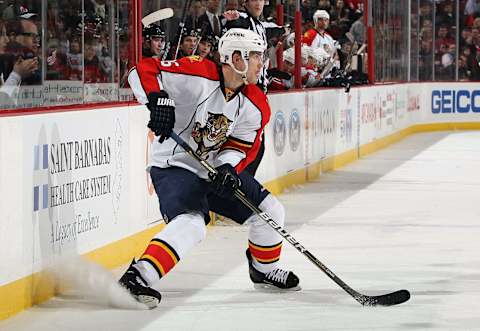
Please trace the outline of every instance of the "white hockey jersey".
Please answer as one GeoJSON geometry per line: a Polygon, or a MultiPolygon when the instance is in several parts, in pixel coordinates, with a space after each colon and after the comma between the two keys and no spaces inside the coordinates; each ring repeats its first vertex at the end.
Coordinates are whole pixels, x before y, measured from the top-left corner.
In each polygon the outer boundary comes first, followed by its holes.
{"type": "MultiPolygon", "coordinates": [[[[174,130],[180,136],[202,157],[207,160],[215,167],[229,162],[240,173],[248,164],[254,160],[260,146],[262,132],[270,117],[270,108],[265,94],[255,85],[247,85],[235,93],[229,93],[224,87],[221,69],[213,62],[192,56],[175,61],[163,61],[153,58],[145,59],[132,69],[129,75],[129,83],[138,101],[144,104],[148,102],[147,95],[151,92],[165,90],[176,105],[175,114],[176,119],[174,130]]],[[[154,166],[163,168],[173,166],[181,167],[191,171],[206,179],[208,173],[171,138],[160,144],[156,138],[150,151],[148,167],[154,166]]]]}
{"type": "Polygon", "coordinates": [[[327,32],[323,32],[321,35],[316,29],[311,29],[306,31],[302,39],[302,43],[314,49],[322,47],[326,52],[330,54],[335,48],[335,41],[327,32]]]}

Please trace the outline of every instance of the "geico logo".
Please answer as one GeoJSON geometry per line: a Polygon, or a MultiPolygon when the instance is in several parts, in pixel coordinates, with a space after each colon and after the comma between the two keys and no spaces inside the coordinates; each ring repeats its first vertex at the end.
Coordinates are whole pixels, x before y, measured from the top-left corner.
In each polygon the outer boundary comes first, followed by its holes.
{"type": "Polygon", "coordinates": [[[432,113],[436,114],[441,113],[467,113],[471,111],[476,113],[480,113],[480,94],[480,90],[475,90],[471,91],[467,90],[433,90],[432,93],[431,104],[432,102],[432,113]]]}

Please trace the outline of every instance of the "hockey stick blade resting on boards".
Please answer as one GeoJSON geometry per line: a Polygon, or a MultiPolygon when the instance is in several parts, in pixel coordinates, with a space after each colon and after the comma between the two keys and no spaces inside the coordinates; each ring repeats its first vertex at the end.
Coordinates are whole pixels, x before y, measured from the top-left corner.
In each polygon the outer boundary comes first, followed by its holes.
{"type": "MultiPolygon", "coordinates": [[[[290,234],[273,220],[268,214],[262,211],[257,207],[247,198],[243,192],[238,189],[235,192],[235,197],[267,223],[279,234],[320,269],[339,286],[361,304],[364,306],[390,306],[400,304],[409,300],[411,294],[406,290],[402,290],[378,296],[370,296],[359,293],[346,284],[327,267],[305,248],[290,234]]],[[[217,173],[216,169],[194,152],[194,150],[180,137],[174,132],[169,136],[186,151],[189,155],[195,159],[209,172],[213,174],[217,173]]]]}

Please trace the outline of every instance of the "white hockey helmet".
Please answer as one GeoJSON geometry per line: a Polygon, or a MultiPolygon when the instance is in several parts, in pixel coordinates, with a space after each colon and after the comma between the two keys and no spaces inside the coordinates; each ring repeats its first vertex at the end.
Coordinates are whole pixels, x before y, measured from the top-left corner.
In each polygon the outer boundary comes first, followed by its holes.
{"type": "Polygon", "coordinates": [[[235,72],[241,74],[246,83],[246,74],[248,70],[248,61],[250,52],[259,52],[264,53],[266,49],[266,44],[260,35],[250,30],[238,28],[232,28],[225,33],[219,40],[218,49],[220,56],[220,62],[222,63],[229,64],[235,72]],[[241,71],[235,68],[232,62],[233,53],[237,51],[240,52],[241,57],[245,62],[245,70],[241,71]]]}
{"type": "Polygon", "coordinates": [[[289,34],[285,37],[284,43],[284,47],[288,48],[293,47],[294,47],[295,41],[295,33],[293,32],[289,34]]]}
{"type": "Polygon", "coordinates": [[[303,65],[306,65],[309,57],[313,57],[313,48],[310,47],[305,45],[302,45],[301,47],[301,51],[302,61],[303,65]]]}
{"type": "Polygon", "coordinates": [[[318,24],[317,23],[320,18],[330,19],[330,17],[329,13],[325,10],[318,10],[314,13],[313,18],[314,24],[318,24]]]}
{"type": "MultiPolygon", "coordinates": [[[[293,64],[295,63],[295,52],[294,47],[293,47],[286,49],[283,53],[283,60],[287,61],[293,64]]],[[[310,53],[311,55],[311,48],[307,46],[302,46],[301,49],[301,53],[302,65],[306,65],[307,61],[308,63],[308,57],[310,53]]]]}
{"type": "Polygon", "coordinates": [[[283,51],[283,60],[286,61],[290,62],[292,64],[296,63],[295,62],[295,57],[294,50],[293,48],[289,48],[283,51]]]}

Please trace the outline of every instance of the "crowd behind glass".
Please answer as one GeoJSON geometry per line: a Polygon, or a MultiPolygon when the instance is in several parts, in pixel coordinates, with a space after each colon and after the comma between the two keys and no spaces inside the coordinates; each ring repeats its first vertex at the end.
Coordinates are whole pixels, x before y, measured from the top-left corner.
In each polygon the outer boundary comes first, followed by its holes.
{"type": "MultiPolygon", "coordinates": [[[[136,61],[133,26],[134,0],[0,0],[0,109],[25,108],[90,103],[124,101],[133,99],[126,78],[129,70],[136,61]]],[[[375,40],[375,80],[380,82],[391,81],[476,81],[480,79],[480,0],[370,0],[375,40]]],[[[334,86],[345,86],[345,82],[366,83],[367,49],[363,0],[302,0],[301,5],[302,19],[302,34],[301,75],[303,87],[334,86]],[[324,47],[315,47],[308,36],[324,29],[331,36],[332,44],[324,47]]],[[[186,14],[183,35],[179,34],[185,0],[143,0],[143,15],[165,8],[173,8],[174,16],[144,28],[142,46],[143,56],[156,56],[165,61],[192,55],[219,61],[215,49],[218,39],[226,29],[226,22],[232,19],[228,13],[245,8],[242,0],[191,0],[186,14]]],[[[269,90],[284,90],[293,87],[294,61],[294,23],[295,1],[287,0],[283,4],[283,28],[269,36],[268,64],[270,71],[269,90]]],[[[276,3],[266,2],[261,19],[266,25],[277,21],[276,3]]]]}

